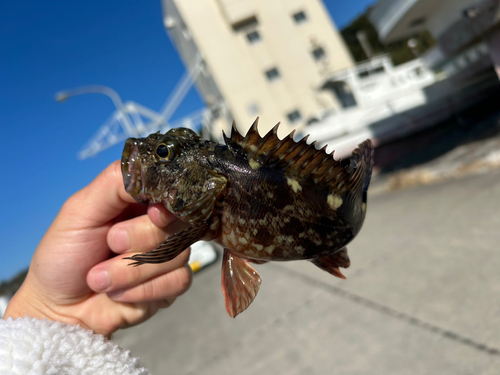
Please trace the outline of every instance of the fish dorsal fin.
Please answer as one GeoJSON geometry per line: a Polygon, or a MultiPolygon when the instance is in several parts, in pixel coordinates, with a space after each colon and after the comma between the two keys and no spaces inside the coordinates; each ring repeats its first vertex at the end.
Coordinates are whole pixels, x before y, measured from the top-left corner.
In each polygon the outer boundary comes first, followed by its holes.
{"type": "MultiPolygon", "coordinates": [[[[234,121],[230,138],[224,136],[225,143],[231,150],[249,159],[253,159],[263,166],[271,167],[282,171],[289,176],[303,180],[313,179],[314,183],[323,186],[331,187],[335,190],[335,186],[350,188],[354,187],[361,183],[362,188],[366,181],[365,171],[369,168],[357,168],[361,164],[372,164],[373,150],[369,142],[369,147],[371,151],[367,152],[356,149],[353,154],[350,165],[345,167],[338,161],[333,158],[333,153],[326,153],[326,146],[319,150],[315,148],[316,142],[307,145],[308,135],[299,141],[293,141],[294,131],[282,139],[278,138],[277,134],[279,123],[274,127],[262,138],[259,134],[257,129],[259,117],[257,118],[244,137],[239,132],[234,121]]],[[[371,166],[368,173],[371,175],[371,166]]],[[[367,181],[369,185],[369,175],[367,181]]]]}

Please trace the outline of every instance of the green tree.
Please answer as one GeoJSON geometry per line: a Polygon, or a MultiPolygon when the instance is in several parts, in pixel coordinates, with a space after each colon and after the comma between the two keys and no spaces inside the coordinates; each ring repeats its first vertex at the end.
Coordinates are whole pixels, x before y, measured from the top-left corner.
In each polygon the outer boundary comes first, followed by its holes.
{"type": "Polygon", "coordinates": [[[18,273],[15,277],[10,280],[1,282],[0,285],[0,296],[3,295],[11,296],[16,293],[19,288],[24,281],[28,271],[28,269],[27,269],[18,273]]]}

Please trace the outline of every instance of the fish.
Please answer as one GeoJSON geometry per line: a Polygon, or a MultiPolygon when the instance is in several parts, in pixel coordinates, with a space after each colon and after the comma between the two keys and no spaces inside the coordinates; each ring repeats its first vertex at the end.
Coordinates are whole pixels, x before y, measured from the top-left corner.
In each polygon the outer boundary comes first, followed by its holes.
{"type": "Polygon", "coordinates": [[[157,132],[143,138],[129,138],[125,144],[121,160],[124,185],[127,192],[138,202],[148,204],[160,203],[189,227],[168,237],[152,251],[136,254],[128,258],[134,266],[168,262],[198,240],[213,241],[224,248],[222,260],[222,286],[227,314],[233,318],[248,308],[256,296],[261,284],[260,276],[250,263],[261,264],[271,261],[307,260],[323,270],[340,278],[345,278],[338,268],[349,268],[350,262],[346,247],[358,234],[366,217],[367,194],[373,167],[374,148],[370,139],[359,144],[348,160],[335,160],[333,154],[326,152],[326,147],[316,149],[316,142],[307,143],[309,135],[298,141],[294,140],[295,130],[281,140],[278,136],[279,123],[263,136],[258,133],[258,117],[244,137],[238,130],[234,121],[229,138],[223,133],[224,144],[202,139],[192,130],[185,128],[170,129],[164,134],[157,132]]]}

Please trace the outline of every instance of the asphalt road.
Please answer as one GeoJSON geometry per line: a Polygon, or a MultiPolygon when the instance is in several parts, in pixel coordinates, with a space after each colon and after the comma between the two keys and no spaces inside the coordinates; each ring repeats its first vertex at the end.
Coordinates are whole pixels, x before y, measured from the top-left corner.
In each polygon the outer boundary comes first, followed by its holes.
{"type": "Polygon", "coordinates": [[[195,275],[192,288],[171,307],[138,327],[118,332],[112,339],[132,351],[153,374],[242,374],[371,374],[456,374],[495,375],[500,373],[500,170],[434,185],[370,196],[367,220],[360,234],[349,247],[352,267],[344,272],[348,279],[342,280],[325,273],[308,262],[271,263],[256,266],[263,280],[260,292],[250,308],[233,320],[226,315],[220,284],[220,263],[195,275]]]}

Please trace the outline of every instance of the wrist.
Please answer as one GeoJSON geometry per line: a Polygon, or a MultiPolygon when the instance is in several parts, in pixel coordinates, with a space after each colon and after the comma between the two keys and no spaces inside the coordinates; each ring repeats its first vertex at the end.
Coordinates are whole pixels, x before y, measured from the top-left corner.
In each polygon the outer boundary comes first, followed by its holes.
{"type": "Polygon", "coordinates": [[[35,318],[41,320],[48,319],[46,320],[57,321],[73,325],[79,325],[87,329],[90,329],[77,318],[61,314],[56,311],[37,297],[35,293],[30,292],[24,284],[21,287],[12,298],[8,305],[4,314],[3,319],[12,318],[12,319],[29,317],[30,318],[35,318]]]}

